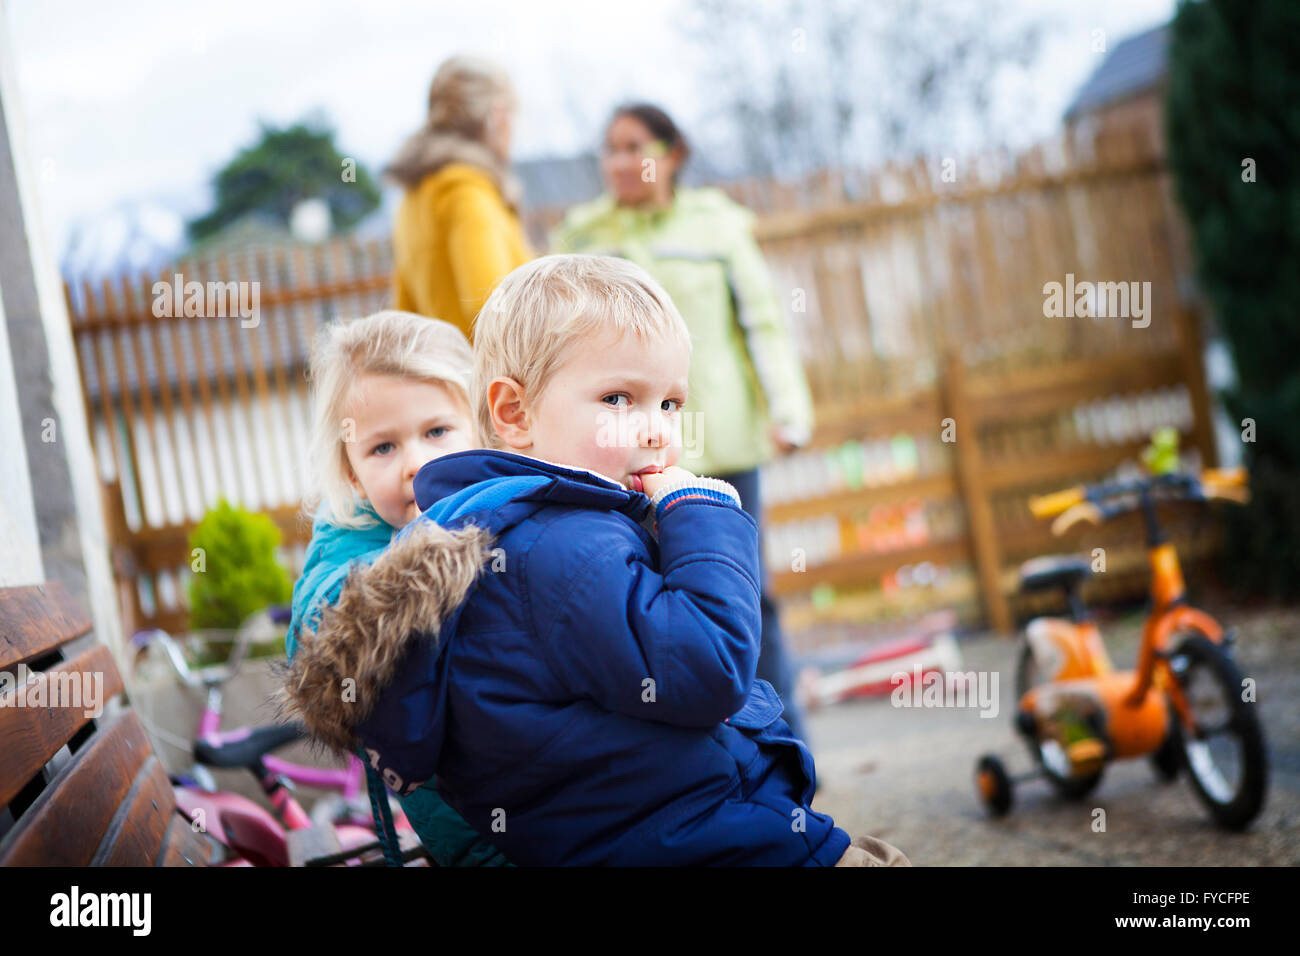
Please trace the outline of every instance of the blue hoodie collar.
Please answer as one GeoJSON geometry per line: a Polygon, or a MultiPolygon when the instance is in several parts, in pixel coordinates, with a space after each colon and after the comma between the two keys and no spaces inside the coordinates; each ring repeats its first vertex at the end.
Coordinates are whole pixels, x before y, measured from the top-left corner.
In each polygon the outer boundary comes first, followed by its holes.
{"type": "Polygon", "coordinates": [[[478,514],[478,523],[496,532],[513,525],[544,504],[565,504],[621,512],[641,524],[651,510],[648,496],[625,488],[615,480],[597,473],[498,450],[475,449],[442,456],[425,464],[413,481],[416,503],[427,516],[442,526],[455,526],[478,514]]]}
{"type": "Polygon", "coordinates": [[[323,504],[314,516],[312,536],[307,549],[302,573],[294,584],[291,601],[292,616],[286,639],[287,654],[291,659],[296,652],[299,631],[305,626],[315,629],[322,605],[334,603],[353,564],[372,562],[390,543],[395,529],[382,520],[368,501],[357,501],[357,511],[373,518],[373,525],[361,528],[350,528],[333,524],[328,506],[323,504]]]}

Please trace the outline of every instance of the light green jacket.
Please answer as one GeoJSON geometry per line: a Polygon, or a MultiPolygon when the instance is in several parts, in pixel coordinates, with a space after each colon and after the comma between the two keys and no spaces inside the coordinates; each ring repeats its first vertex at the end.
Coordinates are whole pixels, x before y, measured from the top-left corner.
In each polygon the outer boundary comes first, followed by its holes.
{"type": "Polygon", "coordinates": [[[609,195],[574,207],[551,236],[551,251],[614,255],[639,263],[666,288],[690,329],[693,345],[688,400],[684,410],[682,466],[698,474],[715,475],[748,470],[770,459],[775,451],[768,433],[770,424],[779,425],[789,441],[806,443],[812,429],[812,407],[807,382],[781,305],[752,231],[753,214],[717,189],[677,189],[671,206],[656,212],[618,206],[609,195]]]}

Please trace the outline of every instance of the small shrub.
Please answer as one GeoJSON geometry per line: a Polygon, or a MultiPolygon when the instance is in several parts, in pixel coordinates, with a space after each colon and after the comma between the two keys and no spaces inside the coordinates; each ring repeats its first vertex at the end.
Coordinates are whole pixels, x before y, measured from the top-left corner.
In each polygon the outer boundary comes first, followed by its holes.
{"type": "Polygon", "coordinates": [[[222,499],[204,517],[189,537],[194,572],[189,582],[190,628],[236,628],[248,615],[269,605],[288,602],[293,585],[287,571],[276,559],[274,552],[281,539],[280,530],[268,516],[249,512],[222,499]]]}

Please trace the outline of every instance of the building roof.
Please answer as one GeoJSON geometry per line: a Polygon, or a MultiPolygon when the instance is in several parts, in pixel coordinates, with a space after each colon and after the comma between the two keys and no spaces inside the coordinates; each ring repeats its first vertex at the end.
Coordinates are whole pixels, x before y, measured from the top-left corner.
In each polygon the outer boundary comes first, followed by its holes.
{"type": "Polygon", "coordinates": [[[598,157],[591,152],[569,157],[545,157],[516,161],[514,171],[523,184],[524,202],[531,207],[565,206],[595,198],[602,190],[598,157]]]}
{"type": "MultiPolygon", "coordinates": [[[[604,191],[598,155],[592,151],[572,156],[532,158],[515,162],[513,168],[523,185],[525,206],[531,208],[565,207],[597,197],[604,191]]],[[[692,156],[682,169],[680,181],[683,186],[690,187],[720,182],[725,178],[716,167],[700,156],[692,156]]]]}
{"type": "Polygon", "coordinates": [[[1170,27],[1165,24],[1121,40],[1088,78],[1075,96],[1063,116],[1067,122],[1113,103],[1150,90],[1160,83],[1167,71],[1167,50],[1170,27]]]}

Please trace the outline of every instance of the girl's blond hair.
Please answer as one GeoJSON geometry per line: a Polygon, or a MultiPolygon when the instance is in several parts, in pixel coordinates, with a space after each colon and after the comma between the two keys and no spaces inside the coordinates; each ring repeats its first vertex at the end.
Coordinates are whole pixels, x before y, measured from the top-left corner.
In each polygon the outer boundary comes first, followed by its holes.
{"type": "Polygon", "coordinates": [[[366,317],[330,323],[317,334],[310,359],[311,411],[310,468],[313,484],[303,502],[310,513],[322,499],[329,511],[328,520],[341,527],[364,528],[376,525],[374,516],[361,508],[348,478],[350,470],[345,444],[346,430],[345,414],[351,385],[360,375],[385,374],[441,385],[459,395],[469,408],[473,357],[463,333],[449,322],[389,309],[366,317]]]}
{"type": "Polygon", "coordinates": [[[407,189],[415,189],[423,179],[449,163],[466,162],[482,168],[491,176],[506,199],[512,204],[519,203],[520,185],[503,161],[488,148],[489,124],[493,108],[501,101],[513,108],[518,104],[513,85],[504,70],[489,60],[469,55],[457,55],[449,58],[440,65],[430,85],[426,119],[420,129],[406,140],[384,172],[407,189]]]}
{"type": "Polygon", "coordinates": [[[485,448],[504,448],[494,428],[487,388],[496,377],[508,377],[518,382],[531,402],[537,400],[575,341],[609,332],[621,335],[631,332],[644,340],[666,335],[677,339],[690,349],[690,331],[664,288],[641,267],[625,259],[604,256],[566,254],[543,256],[515,269],[501,280],[480,311],[473,326],[475,389],[473,403],[479,441],[485,448]]]}

